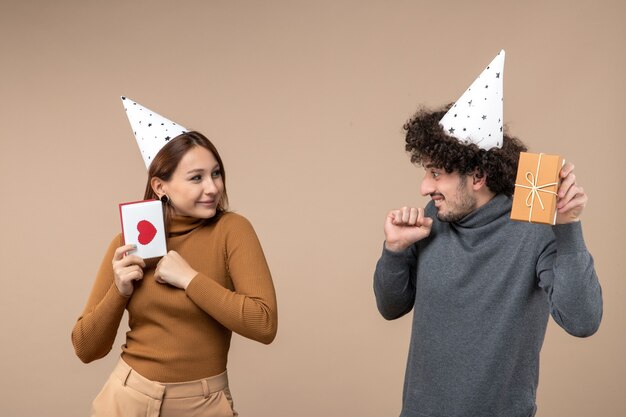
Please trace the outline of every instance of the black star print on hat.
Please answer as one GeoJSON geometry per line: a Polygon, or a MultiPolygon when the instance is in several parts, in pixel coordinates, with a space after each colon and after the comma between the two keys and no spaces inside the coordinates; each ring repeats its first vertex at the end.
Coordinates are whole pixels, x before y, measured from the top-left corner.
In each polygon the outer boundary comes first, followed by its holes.
{"type": "Polygon", "coordinates": [[[501,147],[502,141],[503,97],[503,75],[505,53],[503,49],[483,71],[458,100],[453,107],[455,112],[448,111],[439,123],[448,134],[464,143],[473,143],[486,150],[496,147],[501,147]],[[458,107],[457,103],[464,103],[458,107]],[[462,121],[463,125],[458,124],[462,121]]]}

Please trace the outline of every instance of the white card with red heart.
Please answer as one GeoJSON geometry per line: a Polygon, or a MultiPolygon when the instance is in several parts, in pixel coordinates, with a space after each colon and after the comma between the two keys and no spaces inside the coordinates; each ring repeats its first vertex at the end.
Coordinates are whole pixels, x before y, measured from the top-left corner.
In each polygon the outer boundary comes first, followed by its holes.
{"type": "Polygon", "coordinates": [[[160,200],[146,200],[119,204],[120,215],[122,227],[122,233],[125,244],[136,244],[137,250],[134,254],[144,259],[154,258],[166,255],[167,251],[162,204],[160,200]]]}

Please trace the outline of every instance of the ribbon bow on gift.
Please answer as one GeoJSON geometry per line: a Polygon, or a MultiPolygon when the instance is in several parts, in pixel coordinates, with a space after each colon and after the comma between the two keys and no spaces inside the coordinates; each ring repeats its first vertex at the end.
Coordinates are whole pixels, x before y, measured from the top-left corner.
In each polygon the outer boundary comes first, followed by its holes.
{"type": "Polygon", "coordinates": [[[542,154],[540,152],[535,175],[534,176],[532,172],[526,171],[526,178],[530,186],[518,184],[514,185],[523,188],[529,189],[531,190],[528,194],[525,202],[527,207],[529,207],[529,217],[528,221],[531,222],[532,214],[535,200],[535,196],[538,201],[539,201],[542,211],[545,210],[541,197],[539,192],[549,193],[556,196],[558,193],[548,190],[543,189],[554,185],[558,185],[558,182],[555,182],[537,186],[538,175],[541,163],[541,158],[542,154]]]}

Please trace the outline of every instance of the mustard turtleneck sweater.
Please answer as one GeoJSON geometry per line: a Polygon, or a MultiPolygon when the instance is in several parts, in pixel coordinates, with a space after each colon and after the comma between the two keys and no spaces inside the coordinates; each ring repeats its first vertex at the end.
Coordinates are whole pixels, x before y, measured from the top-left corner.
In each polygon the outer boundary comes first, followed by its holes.
{"type": "Polygon", "coordinates": [[[85,363],[104,357],[111,349],[125,308],[129,311],[129,330],[126,335],[126,342],[122,347],[122,358],[139,373],[149,379],[165,383],[195,380],[219,374],[226,370],[227,358],[232,332],[268,344],[274,339],[277,329],[277,310],[275,293],[270,273],[258,239],[250,223],[241,215],[226,212],[214,223],[202,226],[202,220],[188,217],[173,217],[168,231],[167,248],[179,253],[197,273],[186,290],[155,282],[154,275],[155,262],[151,262],[144,270],[144,279],[136,282],[133,294],[127,297],[120,294],[114,282],[112,264],[114,250],[124,244],[121,234],[114,238],[105,254],[88,301],[72,332],[72,340],[77,356],[85,363]]]}

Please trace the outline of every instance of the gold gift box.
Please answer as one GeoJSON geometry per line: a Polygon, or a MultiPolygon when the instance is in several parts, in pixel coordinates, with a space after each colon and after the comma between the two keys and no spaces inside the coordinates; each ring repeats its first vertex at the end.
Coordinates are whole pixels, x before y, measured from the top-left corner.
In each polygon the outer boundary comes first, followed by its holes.
{"type": "Polygon", "coordinates": [[[554,225],[556,220],[557,189],[560,183],[560,172],[565,160],[561,156],[557,155],[540,154],[521,152],[519,160],[511,213],[511,220],[554,225]]]}

